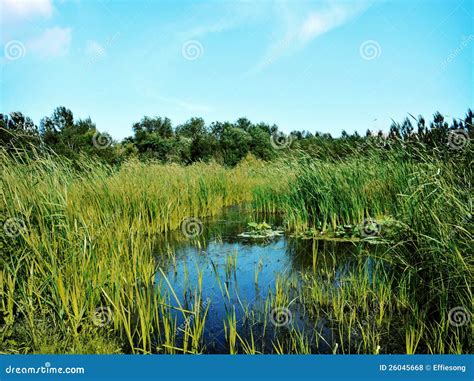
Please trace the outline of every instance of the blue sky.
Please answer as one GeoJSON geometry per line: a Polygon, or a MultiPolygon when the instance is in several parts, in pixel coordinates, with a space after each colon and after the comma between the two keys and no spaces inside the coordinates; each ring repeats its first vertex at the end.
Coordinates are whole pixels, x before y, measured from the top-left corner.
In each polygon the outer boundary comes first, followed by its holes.
{"type": "Polygon", "coordinates": [[[131,135],[131,124],[145,116],[168,116],[176,126],[194,116],[201,116],[209,123],[216,120],[234,121],[243,115],[255,122],[275,123],[284,131],[301,130],[329,132],[337,136],[343,130],[365,132],[367,128],[388,130],[391,119],[400,120],[409,114],[429,116],[437,110],[450,117],[463,117],[468,107],[473,107],[474,10],[472,0],[393,1],[196,1],[38,0],[34,1],[1,0],[1,112],[21,111],[37,122],[60,105],[71,108],[76,118],[91,117],[99,129],[118,139],[131,135]]]}

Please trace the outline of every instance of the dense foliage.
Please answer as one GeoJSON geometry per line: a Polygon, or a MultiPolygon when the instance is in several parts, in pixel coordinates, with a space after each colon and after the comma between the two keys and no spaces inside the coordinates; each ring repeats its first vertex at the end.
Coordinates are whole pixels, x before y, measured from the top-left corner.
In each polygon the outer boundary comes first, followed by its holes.
{"type": "Polygon", "coordinates": [[[234,166],[249,153],[262,160],[268,161],[280,156],[282,152],[286,155],[303,150],[313,157],[328,159],[339,159],[355,153],[360,154],[367,150],[367,144],[374,145],[387,150],[395,146],[402,146],[409,155],[414,147],[417,153],[421,146],[436,154],[452,154],[449,144],[461,144],[474,136],[473,121],[473,113],[469,109],[464,119],[454,119],[450,125],[443,115],[436,111],[433,117],[433,121],[429,123],[421,116],[417,118],[411,115],[401,123],[393,122],[388,133],[367,130],[365,136],[361,136],[356,132],[352,134],[342,131],[341,137],[335,139],[329,134],[294,131],[288,136],[279,131],[278,126],[261,123],[256,124],[245,118],[241,118],[234,122],[214,122],[207,126],[203,118],[192,118],[183,124],[173,127],[171,120],[165,117],[145,117],[140,121],[133,124],[133,136],[125,138],[120,142],[114,142],[109,135],[100,133],[90,118],[75,120],[72,111],[64,107],[58,107],[51,116],[42,119],[39,127],[28,117],[19,112],[0,114],[0,145],[12,150],[21,146],[29,149],[48,147],[58,154],[74,160],[78,159],[81,153],[99,158],[109,164],[120,164],[132,156],[144,161],[174,162],[187,165],[199,161],[208,162],[212,160],[227,166],[234,166]]]}
{"type": "MultiPolygon", "coordinates": [[[[310,245],[304,253],[314,266],[298,272],[297,288],[290,278],[275,278],[275,292],[265,296],[263,314],[242,305],[251,332],[246,337],[236,323],[235,310],[229,310],[223,325],[228,353],[318,353],[322,329],[318,322],[311,330],[298,330],[298,324],[273,330],[269,347],[260,344],[269,328],[268,309],[300,305],[310,321],[325,322],[331,337],[327,343],[332,353],[471,353],[472,349],[472,286],[473,253],[472,186],[473,181],[472,110],[464,118],[449,125],[438,112],[429,124],[419,117],[415,129],[408,119],[400,125],[394,122],[388,135],[368,132],[365,137],[344,133],[337,139],[324,134],[293,133],[292,137],[281,136],[276,126],[255,125],[243,118],[234,123],[215,123],[208,127],[200,118],[174,128],[168,118],[145,118],[133,126],[134,135],[118,144],[99,134],[90,119],[75,121],[70,110],[60,108],[38,128],[19,112],[2,116],[0,162],[0,353],[210,353],[203,333],[210,304],[203,304],[202,283],[182,288],[183,295],[177,295],[157,267],[157,256],[176,261],[173,247],[157,248],[156,237],[183,226],[183,221],[218,215],[225,207],[244,204],[261,216],[279,213],[287,235],[299,236],[298,245],[310,245]],[[336,269],[336,254],[320,248],[339,230],[355,227],[363,232],[369,219],[379,226],[375,243],[372,236],[352,241],[356,254],[343,277],[336,269]],[[194,316],[188,325],[180,327],[175,312],[194,316]],[[186,308],[172,308],[172,301],[186,300],[192,294],[193,302],[186,308]],[[96,315],[105,311],[107,328],[96,315]]],[[[206,239],[200,237],[191,243],[206,249],[206,239]]],[[[217,296],[211,303],[222,303],[217,296]]]]}

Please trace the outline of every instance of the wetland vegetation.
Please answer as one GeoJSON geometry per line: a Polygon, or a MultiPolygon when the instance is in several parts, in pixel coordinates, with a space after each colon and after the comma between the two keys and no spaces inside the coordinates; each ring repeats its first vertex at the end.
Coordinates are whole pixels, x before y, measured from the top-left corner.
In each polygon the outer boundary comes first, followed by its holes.
{"type": "Polygon", "coordinates": [[[0,353],[132,353],[136,354],[261,353],[472,353],[472,288],[473,255],[472,186],[473,179],[472,114],[470,110],[465,119],[450,126],[436,114],[430,127],[419,117],[415,133],[409,120],[392,126],[389,136],[369,132],[366,137],[344,135],[340,138],[301,133],[285,136],[269,127],[238,121],[236,125],[221,123],[208,128],[195,121],[174,130],[166,122],[146,119],[135,126],[134,138],[97,148],[95,126],[59,117],[45,121],[42,131],[2,115],[0,159],[1,183],[0,353]],[[187,146],[177,144],[188,133],[187,146]]]}

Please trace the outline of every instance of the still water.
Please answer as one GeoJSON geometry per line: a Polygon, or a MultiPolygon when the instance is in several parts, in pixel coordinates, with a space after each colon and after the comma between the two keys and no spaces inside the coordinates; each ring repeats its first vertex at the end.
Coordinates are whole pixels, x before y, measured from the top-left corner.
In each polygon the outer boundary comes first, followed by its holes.
{"type": "MultiPolygon", "coordinates": [[[[247,222],[267,222],[276,230],[282,225],[278,217],[265,217],[247,214],[243,209],[237,207],[228,209],[219,217],[202,220],[202,233],[193,240],[185,236],[181,230],[171,232],[160,239],[155,248],[159,270],[154,281],[164,290],[172,288],[179,301],[169,298],[174,307],[192,310],[196,293],[199,289],[202,309],[208,308],[204,333],[205,353],[228,353],[224,324],[228,316],[235,312],[237,331],[242,338],[248,339],[251,331],[255,341],[259,340],[259,348],[272,352],[272,339],[278,326],[280,332],[285,329],[303,330],[307,334],[322,335],[327,338],[319,342],[315,352],[330,352],[330,333],[323,320],[313,321],[308,317],[298,296],[303,286],[301,280],[303,273],[317,271],[320,276],[332,272],[331,281],[337,283],[351,265],[356,247],[353,243],[306,240],[284,235],[267,239],[257,239],[238,237],[248,229],[247,222]],[[290,296],[290,301],[286,307],[290,316],[280,317],[285,321],[276,321],[267,300],[275,295],[278,282],[290,296]]],[[[176,311],[178,343],[186,319],[181,311],[176,311]]]]}

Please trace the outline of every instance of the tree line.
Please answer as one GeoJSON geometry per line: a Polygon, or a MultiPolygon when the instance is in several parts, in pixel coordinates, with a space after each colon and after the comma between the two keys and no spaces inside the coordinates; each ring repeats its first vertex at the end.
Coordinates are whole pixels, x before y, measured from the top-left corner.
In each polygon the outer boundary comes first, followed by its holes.
{"type": "Polygon", "coordinates": [[[63,106],[55,109],[51,116],[42,118],[39,127],[28,117],[19,112],[0,114],[0,145],[11,151],[19,148],[28,149],[49,149],[61,156],[74,160],[85,154],[96,157],[109,164],[119,164],[132,156],[144,161],[174,162],[187,165],[199,161],[207,162],[212,160],[227,166],[233,166],[249,154],[266,161],[270,161],[281,155],[290,155],[295,152],[302,151],[313,157],[337,160],[356,153],[362,153],[369,148],[378,149],[393,149],[401,146],[408,152],[412,146],[421,145],[431,152],[445,152],[455,151],[467,145],[474,136],[473,125],[473,112],[469,109],[463,119],[454,119],[450,122],[439,112],[435,113],[431,122],[427,122],[422,116],[416,117],[410,114],[402,123],[393,121],[388,132],[368,130],[364,136],[343,130],[341,136],[336,139],[327,133],[300,131],[296,130],[287,135],[280,131],[278,126],[264,123],[252,123],[248,118],[240,118],[234,122],[214,122],[208,125],[202,118],[194,117],[184,123],[174,127],[170,119],[166,117],[145,117],[132,125],[133,135],[118,142],[113,140],[108,134],[99,132],[91,119],[75,119],[71,110],[63,106]]]}

